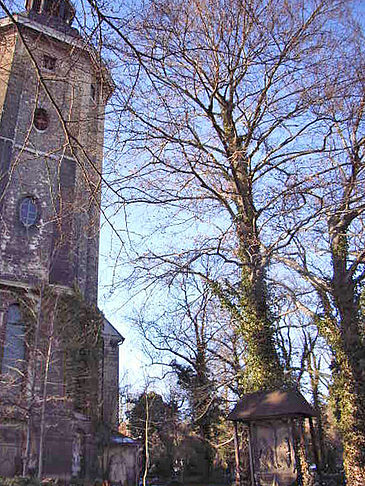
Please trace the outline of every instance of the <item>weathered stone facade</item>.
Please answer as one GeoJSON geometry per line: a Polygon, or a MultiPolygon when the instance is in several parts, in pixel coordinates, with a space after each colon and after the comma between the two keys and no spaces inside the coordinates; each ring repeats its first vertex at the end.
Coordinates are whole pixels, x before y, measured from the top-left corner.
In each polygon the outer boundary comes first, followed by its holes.
{"type": "Polygon", "coordinates": [[[70,295],[71,305],[76,305],[71,296],[77,293],[90,309],[95,308],[94,326],[98,319],[97,302],[100,183],[103,153],[104,125],[104,108],[114,87],[110,77],[95,53],[71,26],[73,8],[68,0],[39,2],[28,0],[26,13],[0,22],[0,396],[0,475],[10,476],[21,473],[36,473],[40,463],[43,475],[69,479],[72,475],[90,478],[108,474],[109,464],[102,470],[105,454],[103,448],[110,448],[108,441],[118,422],[118,346],[123,339],[106,319],[101,324],[102,340],[95,338],[94,349],[79,339],[74,351],[67,353],[65,335],[79,337],[81,327],[66,329],[74,322],[69,317],[60,328],[58,304],[62,296],[70,295]],[[72,372],[72,380],[68,376],[73,353],[84,374],[72,372]],[[91,353],[98,358],[92,376],[85,372],[91,353]],[[70,390],[80,386],[83,406],[77,405],[70,390]],[[82,396],[83,384],[92,380],[95,394],[82,396]]]}

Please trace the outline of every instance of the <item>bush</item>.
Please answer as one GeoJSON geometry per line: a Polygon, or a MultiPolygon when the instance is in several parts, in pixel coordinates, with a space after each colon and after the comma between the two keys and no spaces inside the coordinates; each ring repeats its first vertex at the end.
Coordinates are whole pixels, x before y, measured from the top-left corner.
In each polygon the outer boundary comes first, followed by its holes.
{"type": "Polygon", "coordinates": [[[60,484],[58,480],[50,478],[44,479],[40,482],[37,478],[25,477],[17,476],[10,478],[4,477],[0,477],[0,486],[57,486],[60,484]]]}
{"type": "Polygon", "coordinates": [[[26,477],[16,477],[10,478],[4,477],[0,477],[0,486],[40,486],[40,484],[38,480],[34,478],[26,477]]]}
{"type": "MultiPolygon", "coordinates": [[[[66,482],[63,480],[50,478],[46,478],[41,481],[35,478],[29,477],[24,477],[18,476],[10,478],[0,476],[0,486],[60,486],[64,485],[71,486],[87,486],[91,484],[84,480],[76,478],[72,478],[71,481],[66,482]]],[[[101,486],[102,482],[100,480],[100,486],[101,486]]]]}

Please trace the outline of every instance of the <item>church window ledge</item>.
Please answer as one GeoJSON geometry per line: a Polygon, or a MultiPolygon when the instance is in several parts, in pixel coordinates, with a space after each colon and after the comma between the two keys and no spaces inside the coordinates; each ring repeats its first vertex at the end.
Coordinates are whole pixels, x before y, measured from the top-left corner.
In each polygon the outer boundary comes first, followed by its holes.
{"type": "Polygon", "coordinates": [[[92,83],[90,87],[91,97],[93,101],[96,101],[96,86],[93,84],[92,83]]]}

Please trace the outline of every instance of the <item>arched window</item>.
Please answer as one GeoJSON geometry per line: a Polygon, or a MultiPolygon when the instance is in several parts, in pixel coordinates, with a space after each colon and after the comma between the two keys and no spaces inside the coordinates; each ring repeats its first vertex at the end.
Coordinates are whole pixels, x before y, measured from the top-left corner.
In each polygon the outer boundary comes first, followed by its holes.
{"type": "Polygon", "coordinates": [[[25,331],[25,327],[22,321],[19,305],[13,304],[8,309],[6,323],[5,342],[4,340],[3,356],[1,369],[2,373],[19,374],[23,367],[23,362],[25,355],[25,341],[24,337],[25,331]]]}

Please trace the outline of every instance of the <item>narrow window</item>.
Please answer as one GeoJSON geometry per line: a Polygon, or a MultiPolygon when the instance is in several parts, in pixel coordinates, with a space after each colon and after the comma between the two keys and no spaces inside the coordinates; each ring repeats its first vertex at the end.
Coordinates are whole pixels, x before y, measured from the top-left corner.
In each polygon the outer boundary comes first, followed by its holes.
{"type": "Polygon", "coordinates": [[[95,102],[96,98],[96,88],[94,84],[91,84],[91,96],[92,100],[94,100],[95,102]]]}
{"type": "Polygon", "coordinates": [[[52,1],[50,0],[45,0],[43,10],[46,12],[50,12],[52,8],[52,1]]]}
{"type": "Polygon", "coordinates": [[[48,55],[44,55],[43,60],[43,67],[48,70],[50,71],[54,71],[56,66],[56,58],[52,57],[48,55]]]}
{"type": "Polygon", "coordinates": [[[25,355],[25,341],[24,337],[25,331],[25,327],[22,321],[19,305],[13,304],[8,309],[6,324],[6,329],[2,363],[2,373],[8,373],[21,376],[23,368],[23,362],[25,355]]]}
{"type": "Polygon", "coordinates": [[[59,16],[60,6],[60,2],[56,0],[45,0],[45,3],[44,10],[51,15],[57,17],[59,16]]]}

